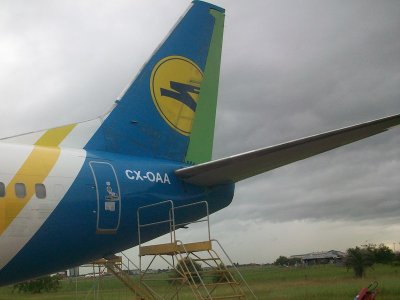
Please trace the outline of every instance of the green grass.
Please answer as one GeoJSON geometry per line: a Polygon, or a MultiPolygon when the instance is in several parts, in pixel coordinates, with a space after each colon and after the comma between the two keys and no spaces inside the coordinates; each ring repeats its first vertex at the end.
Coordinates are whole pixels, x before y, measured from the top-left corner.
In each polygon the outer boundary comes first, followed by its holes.
{"type": "MultiPolygon", "coordinates": [[[[347,271],[346,268],[329,265],[293,268],[267,267],[240,268],[241,272],[259,299],[289,300],[293,299],[353,299],[361,288],[367,286],[373,281],[378,281],[380,293],[376,299],[383,300],[400,299],[400,267],[378,265],[367,271],[367,277],[363,279],[355,279],[351,271],[347,271]]],[[[76,291],[76,281],[67,279],[62,282],[62,287],[57,293],[48,293],[35,295],[12,293],[12,287],[6,287],[0,288],[0,299],[63,299],[68,300],[101,299],[119,300],[132,299],[130,292],[115,278],[109,276],[98,280],[83,278],[78,279],[76,291]],[[99,298],[94,297],[99,290],[99,298]]],[[[159,289],[165,289],[170,288],[164,281],[159,281],[159,289]]],[[[193,299],[189,294],[185,293],[180,299],[193,299]]],[[[160,274],[161,278],[166,278],[167,274],[160,274]]]]}
{"type": "Polygon", "coordinates": [[[367,286],[374,280],[378,281],[380,293],[378,299],[399,299],[400,291],[400,282],[399,267],[395,267],[379,265],[373,269],[368,270],[367,277],[363,279],[355,279],[351,271],[347,272],[346,268],[329,265],[304,268],[267,268],[259,270],[257,275],[255,270],[249,274],[248,279],[255,293],[259,295],[259,299],[353,299],[359,290],[363,287],[367,286]]]}

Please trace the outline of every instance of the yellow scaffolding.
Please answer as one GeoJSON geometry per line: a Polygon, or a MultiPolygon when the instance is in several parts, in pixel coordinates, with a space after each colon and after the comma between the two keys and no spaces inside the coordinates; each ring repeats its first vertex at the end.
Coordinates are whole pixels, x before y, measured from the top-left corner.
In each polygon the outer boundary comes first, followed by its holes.
{"type": "MultiPolygon", "coordinates": [[[[129,274],[129,267],[124,264],[122,260],[122,256],[111,255],[113,256],[105,258],[100,259],[92,262],[93,267],[96,265],[103,266],[106,268],[106,272],[112,274],[124,284],[135,296],[137,300],[153,300],[157,299],[153,296],[152,292],[147,289],[146,286],[142,285],[129,274]]],[[[131,264],[135,265],[125,254],[121,253],[131,264]]]]}
{"type": "Polygon", "coordinates": [[[155,299],[179,299],[185,296],[201,300],[210,299],[258,299],[245,281],[243,277],[219,242],[211,238],[208,205],[205,201],[187,205],[177,206],[171,201],[164,201],[139,208],[137,213],[138,225],[140,272],[140,285],[150,292],[155,299]],[[176,230],[194,223],[206,223],[207,239],[204,241],[185,243],[177,239],[176,230]],[[169,243],[150,245],[144,245],[141,238],[143,230],[149,230],[156,226],[165,226],[166,223],[170,227],[169,243]],[[183,221],[177,217],[177,212],[187,210],[204,209],[206,217],[198,220],[187,222],[183,221]],[[169,277],[163,277],[150,271],[156,260],[164,262],[171,270],[169,277]],[[141,215],[160,215],[160,209],[168,209],[167,218],[148,221],[141,215]],[[216,248],[223,254],[228,264],[227,266],[218,254],[216,248]],[[160,281],[169,281],[168,285],[159,285],[160,281]],[[143,258],[148,257],[150,262],[145,264],[143,258]]]}

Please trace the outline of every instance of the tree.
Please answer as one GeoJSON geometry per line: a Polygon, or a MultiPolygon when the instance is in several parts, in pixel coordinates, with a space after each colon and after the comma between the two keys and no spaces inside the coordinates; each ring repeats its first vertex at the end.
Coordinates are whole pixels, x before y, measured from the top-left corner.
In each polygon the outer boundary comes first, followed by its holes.
{"type": "Polygon", "coordinates": [[[274,265],[281,266],[293,266],[301,263],[301,259],[299,258],[288,258],[284,256],[279,256],[274,263],[274,265]]]}
{"type": "Polygon", "coordinates": [[[362,248],[357,247],[353,248],[349,248],[347,251],[347,256],[345,260],[345,264],[347,268],[348,269],[352,268],[354,272],[355,277],[360,278],[364,277],[365,276],[366,270],[368,267],[372,267],[374,263],[374,253],[370,250],[367,248],[362,248]]]}
{"type": "Polygon", "coordinates": [[[289,258],[288,258],[285,256],[279,256],[274,263],[274,265],[281,266],[288,266],[289,264],[289,258]]]}
{"type": "Polygon", "coordinates": [[[390,264],[394,261],[395,257],[395,253],[387,246],[381,243],[377,248],[376,246],[374,250],[375,262],[378,263],[386,264],[390,264]]]}
{"type": "Polygon", "coordinates": [[[40,293],[43,291],[47,292],[56,291],[61,287],[60,280],[61,280],[61,276],[57,275],[53,276],[46,276],[39,278],[19,283],[14,285],[13,287],[13,291],[17,290],[18,292],[35,294],[40,293]]]}
{"type": "Polygon", "coordinates": [[[199,275],[198,275],[202,270],[202,265],[188,257],[183,259],[182,259],[177,263],[176,270],[173,276],[174,277],[170,280],[172,284],[175,284],[182,281],[185,277],[186,274],[188,278],[192,281],[193,279],[194,283],[199,283],[201,279],[199,275]]]}

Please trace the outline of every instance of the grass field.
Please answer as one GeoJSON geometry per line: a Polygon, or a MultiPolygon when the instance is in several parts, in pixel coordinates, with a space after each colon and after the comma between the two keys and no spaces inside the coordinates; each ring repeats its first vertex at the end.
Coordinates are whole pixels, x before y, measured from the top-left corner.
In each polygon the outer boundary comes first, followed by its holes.
{"type": "MultiPolygon", "coordinates": [[[[273,267],[263,267],[241,268],[241,272],[259,299],[289,300],[290,299],[353,299],[359,290],[373,281],[378,281],[380,293],[376,299],[383,300],[394,300],[400,299],[400,267],[378,265],[368,271],[366,279],[355,279],[351,271],[347,272],[346,268],[329,265],[293,268],[273,267]]],[[[133,299],[132,294],[119,282],[114,278],[109,276],[98,280],[82,278],[77,281],[66,279],[62,282],[62,287],[58,292],[32,295],[12,293],[12,287],[6,287],[0,288],[0,299],[58,299],[62,300],[105,299],[116,300],[133,299]]],[[[168,287],[166,283],[160,282],[161,288],[168,287]]],[[[179,299],[192,299],[189,294],[179,299]]]]}

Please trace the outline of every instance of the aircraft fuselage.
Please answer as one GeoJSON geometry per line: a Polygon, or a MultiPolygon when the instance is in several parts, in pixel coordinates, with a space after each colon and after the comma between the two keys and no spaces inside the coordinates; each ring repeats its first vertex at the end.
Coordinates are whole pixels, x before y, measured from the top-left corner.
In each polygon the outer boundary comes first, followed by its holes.
{"type": "MultiPolygon", "coordinates": [[[[163,160],[123,155],[106,152],[87,151],[79,149],[62,149],[55,147],[27,146],[21,145],[5,144],[0,146],[0,181],[5,187],[5,192],[0,199],[0,229],[2,233],[0,239],[0,268],[0,285],[6,284],[82,264],[126,249],[138,244],[137,211],[139,207],[168,200],[172,200],[176,206],[207,200],[211,213],[228,206],[233,197],[234,183],[211,188],[200,187],[183,182],[174,175],[174,169],[183,168],[184,164],[163,160]]],[[[164,225],[144,233],[141,237],[142,241],[147,241],[168,232],[170,226],[164,225]]],[[[187,216],[186,221],[198,219],[204,216],[204,210],[193,209],[187,216]]],[[[143,219],[155,217],[143,215],[143,219]]]]}

